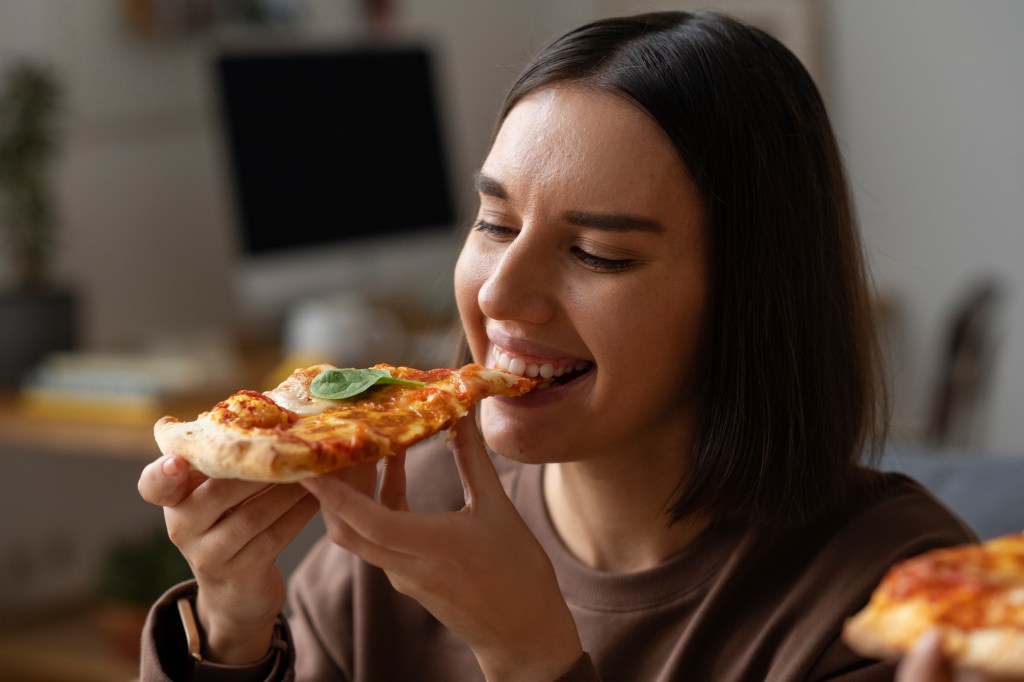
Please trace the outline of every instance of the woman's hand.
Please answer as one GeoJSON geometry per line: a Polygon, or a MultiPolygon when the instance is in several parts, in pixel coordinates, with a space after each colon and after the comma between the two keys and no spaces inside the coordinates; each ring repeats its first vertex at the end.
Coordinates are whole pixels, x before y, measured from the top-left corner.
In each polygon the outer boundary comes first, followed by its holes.
{"type": "Polygon", "coordinates": [[[269,649],[275,620],[284,605],[285,593],[284,578],[273,562],[317,511],[317,502],[300,486],[271,484],[207,478],[195,470],[183,459],[171,456],[158,458],[143,470],[138,485],[140,494],[146,501],[163,507],[168,534],[189,563],[198,584],[197,616],[204,635],[204,656],[215,662],[240,664],[260,660],[269,649]]]}
{"type": "Polygon", "coordinates": [[[509,500],[490,461],[472,415],[458,423],[452,446],[463,484],[465,505],[459,512],[420,515],[409,512],[405,498],[404,456],[388,459],[384,472],[379,504],[357,492],[341,478],[332,474],[301,482],[319,499],[330,539],[385,571],[397,591],[415,598],[440,621],[470,644],[488,680],[553,679],[570,667],[583,654],[575,624],[561,594],[550,561],[509,500]]]}
{"type": "MultiPolygon", "coordinates": [[[[920,638],[913,648],[901,661],[897,669],[896,682],[986,682],[997,679],[988,677],[975,670],[959,669],[952,665],[943,652],[941,636],[934,630],[928,632],[920,638]]],[[[1005,682],[1009,678],[997,678],[1005,682]]]]}

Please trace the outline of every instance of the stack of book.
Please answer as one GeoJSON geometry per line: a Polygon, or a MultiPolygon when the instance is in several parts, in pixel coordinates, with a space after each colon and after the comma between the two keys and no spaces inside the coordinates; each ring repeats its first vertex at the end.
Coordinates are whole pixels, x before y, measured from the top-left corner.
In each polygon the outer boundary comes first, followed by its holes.
{"type": "Polygon", "coordinates": [[[208,357],[171,353],[114,354],[110,353],[58,353],[47,357],[24,381],[16,401],[22,413],[36,417],[81,420],[95,422],[137,424],[151,423],[165,414],[189,414],[190,410],[209,409],[209,397],[220,394],[231,379],[231,368],[221,361],[212,363],[208,357]]]}

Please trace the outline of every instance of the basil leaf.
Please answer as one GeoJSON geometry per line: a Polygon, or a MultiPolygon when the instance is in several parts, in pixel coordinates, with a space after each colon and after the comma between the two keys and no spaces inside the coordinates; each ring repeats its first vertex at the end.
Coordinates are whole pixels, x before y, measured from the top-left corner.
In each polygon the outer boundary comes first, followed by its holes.
{"type": "Polygon", "coordinates": [[[372,387],[379,384],[396,384],[415,387],[425,386],[423,382],[405,380],[393,377],[388,370],[380,369],[362,369],[346,368],[327,370],[315,377],[310,386],[310,392],[318,398],[336,400],[354,397],[363,393],[372,387]]]}
{"type": "Polygon", "coordinates": [[[310,386],[310,391],[314,396],[324,399],[342,399],[357,395],[372,387],[381,376],[388,376],[388,372],[384,370],[346,368],[348,369],[333,369],[325,371],[315,377],[310,386]]]}
{"type": "Polygon", "coordinates": [[[376,385],[387,384],[391,384],[402,385],[412,387],[423,387],[426,383],[412,380],[406,380],[394,377],[388,374],[376,380],[376,385]]]}

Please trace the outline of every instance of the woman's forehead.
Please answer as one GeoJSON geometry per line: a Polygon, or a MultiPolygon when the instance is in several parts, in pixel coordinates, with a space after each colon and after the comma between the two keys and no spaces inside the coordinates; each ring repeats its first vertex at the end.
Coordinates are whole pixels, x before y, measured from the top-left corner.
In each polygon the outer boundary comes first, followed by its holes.
{"type": "Polygon", "coordinates": [[[545,87],[527,95],[512,108],[503,123],[482,169],[483,174],[500,182],[512,200],[531,189],[543,187],[598,203],[613,200],[635,210],[695,191],[691,178],[669,138],[647,113],[623,97],[579,85],[558,85],[545,87]]]}
{"type": "Polygon", "coordinates": [[[599,142],[596,151],[625,141],[642,142],[648,148],[671,147],[671,143],[665,133],[639,106],[616,94],[576,84],[557,84],[540,88],[523,97],[509,112],[498,131],[495,147],[505,140],[511,140],[526,150],[555,147],[580,153],[582,147],[599,142]]]}

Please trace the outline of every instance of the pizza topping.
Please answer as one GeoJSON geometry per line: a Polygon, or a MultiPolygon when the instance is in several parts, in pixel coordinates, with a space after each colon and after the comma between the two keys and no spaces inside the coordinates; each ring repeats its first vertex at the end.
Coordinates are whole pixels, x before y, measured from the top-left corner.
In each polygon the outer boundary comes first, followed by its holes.
{"type": "Polygon", "coordinates": [[[324,371],[334,367],[322,364],[302,369],[298,369],[290,376],[273,390],[265,392],[266,396],[282,407],[302,416],[320,414],[338,405],[333,401],[325,400],[312,395],[309,391],[309,386],[313,379],[324,371]]]}
{"type": "Polygon", "coordinates": [[[226,425],[230,425],[245,429],[253,428],[272,429],[292,423],[297,415],[281,407],[268,397],[260,393],[253,391],[240,391],[213,407],[209,414],[215,420],[226,425]]]}
{"type": "Polygon", "coordinates": [[[450,427],[467,413],[470,407],[489,395],[520,396],[535,386],[534,380],[469,363],[465,367],[425,370],[380,364],[367,373],[375,387],[380,376],[386,376],[386,384],[342,400],[320,398],[310,393],[310,385],[318,376],[338,368],[325,364],[299,369],[274,389],[263,393],[241,390],[188,423],[169,416],[159,420],[153,429],[162,453],[183,456],[197,469],[210,477],[277,482],[287,482],[370,461],[399,452],[439,431],[450,427]]]}
{"type": "Polygon", "coordinates": [[[423,387],[424,383],[420,381],[412,381],[394,377],[388,370],[378,368],[362,369],[347,368],[343,369],[329,369],[319,374],[310,384],[310,394],[323,399],[340,400],[354,397],[360,395],[374,386],[384,384],[396,384],[416,388],[423,387]]]}
{"type": "Polygon", "coordinates": [[[956,664],[989,672],[996,678],[1022,679],[1024,675],[1024,536],[1022,532],[982,542],[932,550],[894,565],[876,588],[866,606],[844,625],[844,640],[862,655],[883,658],[906,653],[927,630],[934,629],[941,635],[944,652],[956,664]]]}
{"type": "Polygon", "coordinates": [[[894,567],[879,590],[887,599],[897,603],[917,599],[927,606],[936,622],[969,630],[990,627],[993,620],[1001,626],[1016,622],[1024,629],[1024,603],[1016,596],[1024,587],[1024,549],[1019,540],[1014,544],[1002,538],[989,544],[973,545],[942,549],[908,560],[894,567]]]}

